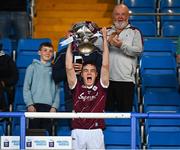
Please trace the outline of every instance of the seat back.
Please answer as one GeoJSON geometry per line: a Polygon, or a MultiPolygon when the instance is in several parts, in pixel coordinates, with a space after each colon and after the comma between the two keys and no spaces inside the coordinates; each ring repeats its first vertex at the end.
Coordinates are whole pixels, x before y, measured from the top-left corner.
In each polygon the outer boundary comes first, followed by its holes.
{"type": "Polygon", "coordinates": [[[149,0],[146,2],[145,2],[142,0],[124,0],[123,3],[127,5],[129,9],[130,14],[131,14],[129,19],[131,24],[131,25],[136,27],[141,31],[143,36],[156,36],[157,34],[156,20],[156,16],[144,15],[134,15],[132,14],[138,13],[155,13],[156,11],[156,0],[149,0]]]}
{"type": "Polygon", "coordinates": [[[26,107],[23,97],[23,87],[22,86],[20,87],[16,87],[15,93],[15,97],[13,107],[13,111],[18,112],[25,112],[26,111],[26,107]]]}
{"type": "Polygon", "coordinates": [[[3,38],[1,39],[0,40],[1,45],[2,43],[2,48],[5,53],[11,56],[12,54],[13,48],[12,47],[12,43],[10,39],[8,38],[3,38]]]}
{"type": "Polygon", "coordinates": [[[172,14],[180,13],[180,4],[178,0],[161,0],[160,3],[160,12],[163,13],[169,13],[169,15],[161,16],[161,29],[162,27],[161,32],[162,36],[171,37],[175,36],[176,37],[180,35],[179,24],[180,26],[180,16],[178,15],[174,15],[172,14]]]}
{"type": "Polygon", "coordinates": [[[50,42],[52,41],[48,38],[35,38],[37,39],[33,38],[35,39],[20,39],[18,43],[17,54],[17,59],[16,61],[17,67],[25,68],[30,64],[31,64],[33,59],[37,59],[39,58],[38,54],[38,50],[41,43],[46,42],[50,42]]]}
{"type": "Polygon", "coordinates": [[[149,0],[146,2],[145,2],[142,0],[123,0],[124,4],[125,4],[129,7],[128,8],[132,9],[130,8],[142,9],[140,8],[144,8],[147,10],[144,12],[149,12],[147,11],[151,10],[155,11],[156,7],[156,0],[149,0]]]}
{"type": "Polygon", "coordinates": [[[176,91],[163,91],[147,90],[144,95],[143,98],[143,111],[146,113],[150,112],[154,112],[159,113],[159,112],[174,113],[178,113],[180,109],[180,94],[176,91]]]}
{"type": "Polygon", "coordinates": [[[160,70],[164,69],[165,70],[176,70],[176,62],[175,57],[169,54],[159,53],[156,55],[152,54],[146,55],[142,55],[142,56],[140,60],[140,69],[141,73],[146,70],[151,69],[158,70],[156,69],[160,70]]]}
{"type": "Polygon", "coordinates": [[[175,59],[170,53],[169,55],[162,53],[158,53],[158,55],[150,54],[152,55],[142,55],[141,59],[140,60],[140,76],[142,88],[142,94],[144,94],[148,88],[159,88],[161,89],[166,88],[176,90],[178,89],[178,83],[177,76],[176,63],[175,59]]]}
{"type": "MultiPolygon", "coordinates": [[[[123,149],[130,149],[131,145],[131,120],[129,119],[105,119],[105,121],[106,127],[104,131],[104,135],[105,141],[106,149],[114,148],[123,149]]],[[[139,125],[139,121],[137,121],[137,125],[136,130],[137,128],[136,141],[136,146],[139,150],[140,148],[140,134],[139,125]]]]}
{"type": "Polygon", "coordinates": [[[167,52],[173,54],[171,55],[175,55],[176,49],[176,45],[175,41],[171,39],[159,38],[145,38],[144,41],[144,49],[143,53],[146,54],[153,53],[155,56],[157,53],[158,52],[163,52],[163,53],[167,52]]]}
{"type": "Polygon", "coordinates": [[[2,120],[0,123],[0,136],[5,136],[6,134],[7,127],[7,123],[6,120],[2,120]]]}

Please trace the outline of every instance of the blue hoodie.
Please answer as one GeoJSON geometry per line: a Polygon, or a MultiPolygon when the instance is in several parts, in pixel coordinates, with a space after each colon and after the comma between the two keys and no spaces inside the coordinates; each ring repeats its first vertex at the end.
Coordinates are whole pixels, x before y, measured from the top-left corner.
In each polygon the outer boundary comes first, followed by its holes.
{"type": "Polygon", "coordinates": [[[55,85],[55,84],[52,78],[52,69],[51,64],[50,62],[45,64],[42,63],[38,60],[33,60],[32,64],[28,66],[25,77],[23,91],[23,95],[26,106],[28,106],[36,103],[47,104],[54,108],[58,109],[60,101],[60,97],[59,96],[60,91],[59,85],[55,85]]]}

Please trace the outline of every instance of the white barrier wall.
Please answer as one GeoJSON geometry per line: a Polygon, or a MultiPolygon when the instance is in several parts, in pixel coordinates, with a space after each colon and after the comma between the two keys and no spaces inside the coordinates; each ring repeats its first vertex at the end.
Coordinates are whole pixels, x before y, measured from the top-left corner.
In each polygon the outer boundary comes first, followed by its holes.
{"type": "MultiPolygon", "coordinates": [[[[39,149],[43,150],[48,149],[46,150],[50,149],[67,150],[73,149],[72,148],[72,140],[71,136],[26,136],[26,148],[27,150],[34,149],[39,150],[39,149]]],[[[20,137],[18,136],[1,136],[1,149],[4,150],[2,149],[8,150],[8,149],[18,150],[20,149],[19,144],[20,146],[20,140],[19,142],[20,137]]]]}

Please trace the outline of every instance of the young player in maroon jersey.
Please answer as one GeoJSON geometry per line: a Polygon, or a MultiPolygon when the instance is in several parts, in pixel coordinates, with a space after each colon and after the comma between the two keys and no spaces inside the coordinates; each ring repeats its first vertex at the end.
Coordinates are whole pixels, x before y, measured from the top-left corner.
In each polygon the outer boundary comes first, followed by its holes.
{"type": "MultiPolygon", "coordinates": [[[[66,54],[66,70],[68,82],[69,86],[73,93],[73,108],[75,112],[104,112],[105,107],[106,95],[106,91],[109,84],[109,52],[107,42],[106,28],[102,28],[103,44],[103,48],[102,65],[100,75],[100,79],[97,79],[98,75],[96,65],[91,62],[87,62],[83,63],[83,65],[81,73],[82,81],[79,81],[76,75],[76,73],[74,69],[73,63],[72,48],[70,43],[69,45],[66,54]]],[[[104,121],[103,119],[99,119],[93,118],[95,119],[73,119],[72,122],[72,128],[73,150],[86,149],[99,149],[104,150],[104,138],[102,130],[104,127],[104,121]]]]}

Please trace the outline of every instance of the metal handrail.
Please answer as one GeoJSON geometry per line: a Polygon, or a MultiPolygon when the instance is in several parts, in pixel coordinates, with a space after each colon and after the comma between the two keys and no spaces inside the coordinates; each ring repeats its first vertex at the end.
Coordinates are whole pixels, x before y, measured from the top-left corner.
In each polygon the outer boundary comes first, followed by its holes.
{"type": "Polygon", "coordinates": [[[130,13],[131,16],[180,16],[180,13],[160,13],[156,12],[158,13],[130,13]]]}
{"type": "Polygon", "coordinates": [[[25,135],[26,137],[25,132],[25,128],[26,130],[25,125],[25,116],[24,112],[0,112],[0,117],[6,117],[4,118],[13,117],[20,118],[20,149],[23,150],[25,149],[25,141],[26,143],[25,139],[25,135]]]}

